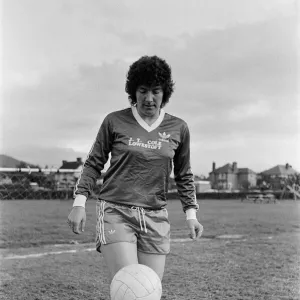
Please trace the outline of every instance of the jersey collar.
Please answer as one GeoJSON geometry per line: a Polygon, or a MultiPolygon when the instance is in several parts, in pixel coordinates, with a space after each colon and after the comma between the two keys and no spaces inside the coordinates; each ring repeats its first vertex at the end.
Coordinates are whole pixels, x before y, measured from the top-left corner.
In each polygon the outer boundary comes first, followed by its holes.
{"type": "Polygon", "coordinates": [[[150,126],[145,122],[139,114],[135,106],[133,106],[131,107],[133,115],[141,127],[143,127],[146,131],[150,132],[154,130],[159,127],[159,126],[162,122],[164,118],[165,112],[162,108],[160,111],[160,114],[157,120],[150,126]]]}

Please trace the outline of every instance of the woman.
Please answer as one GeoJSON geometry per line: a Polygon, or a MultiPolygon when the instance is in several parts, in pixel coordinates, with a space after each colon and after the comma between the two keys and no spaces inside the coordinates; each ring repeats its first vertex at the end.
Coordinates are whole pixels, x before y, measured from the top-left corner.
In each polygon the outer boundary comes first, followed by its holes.
{"type": "Polygon", "coordinates": [[[168,102],[173,91],[174,85],[171,75],[171,68],[164,60],[156,56],[143,56],[131,65],[128,72],[125,90],[126,90],[132,107],[108,114],[104,120],[101,126],[91,150],[83,166],[83,170],[75,188],[73,208],[68,218],[68,222],[74,233],[78,234],[84,230],[86,217],[85,210],[85,203],[111,153],[110,167],[106,172],[97,204],[97,227],[96,250],[102,253],[112,279],[118,270],[127,265],[137,263],[145,264],[155,270],[162,280],[166,257],[170,250],[170,225],[166,208],[166,196],[170,174],[174,165],[174,176],[183,209],[185,213],[191,238],[195,239],[201,236],[203,228],[196,218],[196,213],[199,207],[196,200],[193,176],[190,166],[190,137],[187,125],[184,121],[165,112],[163,108],[168,102]]]}

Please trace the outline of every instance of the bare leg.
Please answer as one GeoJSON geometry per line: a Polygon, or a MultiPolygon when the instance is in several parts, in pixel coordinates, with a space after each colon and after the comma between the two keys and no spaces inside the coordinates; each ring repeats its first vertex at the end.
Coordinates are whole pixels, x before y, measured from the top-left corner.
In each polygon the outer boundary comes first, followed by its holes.
{"type": "Polygon", "coordinates": [[[153,269],[159,276],[161,280],[162,280],[164,272],[166,257],[166,255],[155,254],[151,254],[140,252],[138,250],[137,254],[138,258],[138,263],[143,264],[153,269]]]}
{"type": "Polygon", "coordinates": [[[137,245],[133,243],[123,242],[117,242],[119,243],[114,243],[106,245],[102,245],[101,247],[101,251],[103,255],[106,264],[109,270],[110,276],[110,281],[111,281],[116,273],[122,268],[128,265],[132,264],[136,264],[138,263],[137,252],[137,245]]]}

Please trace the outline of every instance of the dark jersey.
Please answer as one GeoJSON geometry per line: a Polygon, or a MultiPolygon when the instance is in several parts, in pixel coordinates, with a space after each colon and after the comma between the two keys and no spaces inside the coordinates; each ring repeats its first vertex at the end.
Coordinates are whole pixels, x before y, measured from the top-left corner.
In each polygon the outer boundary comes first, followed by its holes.
{"type": "Polygon", "coordinates": [[[174,165],[174,177],[184,212],[190,208],[198,209],[193,178],[190,165],[190,136],[188,126],[184,121],[161,110],[159,118],[150,126],[141,118],[134,106],[120,111],[111,113],[104,119],[91,150],[83,166],[81,175],[76,185],[74,194],[89,196],[111,153],[110,166],[105,174],[99,197],[103,200],[116,203],[154,209],[160,209],[166,205],[166,196],[168,189],[169,176],[174,165]]]}

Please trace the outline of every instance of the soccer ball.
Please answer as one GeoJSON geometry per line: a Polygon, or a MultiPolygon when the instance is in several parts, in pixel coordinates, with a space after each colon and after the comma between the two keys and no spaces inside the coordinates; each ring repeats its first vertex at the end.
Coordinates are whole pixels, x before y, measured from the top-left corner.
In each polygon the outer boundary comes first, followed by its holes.
{"type": "Polygon", "coordinates": [[[162,288],[161,281],[159,277],[155,271],[148,267],[144,265],[140,264],[133,264],[125,267],[118,271],[114,277],[111,283],[110,288],[110,292],[111,300],[160,300],[162,293],[162,288]]]}

